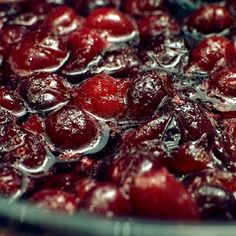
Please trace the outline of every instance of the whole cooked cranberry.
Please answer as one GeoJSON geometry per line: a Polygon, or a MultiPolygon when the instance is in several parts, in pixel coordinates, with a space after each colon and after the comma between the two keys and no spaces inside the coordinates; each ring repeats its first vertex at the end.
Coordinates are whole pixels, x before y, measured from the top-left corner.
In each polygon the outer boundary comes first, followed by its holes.
{"type": "Polygon", "coordinates": [[[181,183],[180,183],[171,175],[168,172],[164,167],[162,169],[145,173],[134,178],[133,185],[131,185],[130,194],[130,200],[132,209],[137,215],[145,217],[166,219],[177,220],[198,220],[199,216],[197,206],[195,202],[187,191],[181,183]]]}
{"type": "Polygon", "coordinates": [[[109,183],[97,183],[97,185],[88,192],[84,196],[79,204],[79,207],[91,213],[103,214],[109,217],[113,216],[126,215],[129,213],[129,203],[127,199],[123,196],[120,190],[116,186],[109,183]]]}
{"type": "Polygon", "coordinates": [[[228,219],[231,220],[235,218],[236,201],[232,193],[231,193],[224,189],[218,187],[207,185],[209,186],[203,186],[198,189],[193,193],[195,197],[197,203],[199,207],[199,211],[201,215],[201,218],[205,219],[224,220],[228,219]]]}
{"type": "Polygon", "coordinates": [[[79,14],[85,15],[89,15],[91,12],[97,8],[106,7],[114,7],[119,8],[121,1],[122,0],[103,0],[99,1],[95,0],[72,0],[72,5],[76,10],[79,14]]]}
{"type": "Polygon", "coordinates": [[[215,72],[211,77],[209,81],[210,88],[213,89],[213,93],[217,93],[221,94],[225,96],[234,97],[236,96],[236,83],[235,85],[236,79],[236,68],[234,67],[225,67],[227,68],[223,68],[215,72]]]}
{"type": "Polygon", "coordinates": [[[50,210],[68,212],[66,213],[73,214],[76,210],[77,204],[76,197],[72,194],[68,193],[64,191],[53,189],[46,189],[35,193],[29,200],[30,202],[34,203],[36,207],[46,210],[50,210]]]}
{"type": "Polygon", "coordinates": [[[135,77],[133,79],[131,83],[130,89],[128,90],[127,97],[127,102],[129,111],[131,116],[138,119],[150,116],[157,110],[159,105],[165,97],[172,93],[173,95],[171,81],[168,75],[164,72],[154,71],[148,72],[140,73],[135,77]]]}
{"type": "Polygon", "coordinates": [[[44,122],[42,118],[37,114],[32,114],[34,115],[29,116],[26,121],[22,124],[22,127],[24,130],[34,134],[39,134],[43,133],[44,129],[45,129],[44,124],[44,122]]]}
{"type": "Polygon", "coordinates": [[[217,33],[229,28],[234,25],[235,21],[233,17],[230,13],[225,7],[219,5],[207,4],[209,5],[204,5],[199,8],[193,12],[189,18],[188,17],[187,24],[188,28],[192,31],[196,30],[196,31],[204,34],[217,33]]]}
{"type": "Polygon", "coordinates": [[[236,53],[235,48],[232,42],[229,40],[223,37],[219,36],[212,36],[200,42],[191,52],[190,63],[190,67],[189,71],[192,72],[201,70],[207,72],[209,72],[215,68],[221,66],[223,67],[227,65],[235,65],[236,63],[236,53]]]}
{"type": "Polygon", "coordinates": [[[22,181],[22,177],[20,173],[13,167],[9,165],[0,165],[0,194],[6,197],[9,197],[15,194],[21,189],[22,181]]]}
{"type": "Polygon", "coordinates": [[[95,141],[97,141],[99,134],[99,130],[97,121],[90,115],[85,112],[85,111],[73,106],[66,106],[51,114],[47,117],[45,122],[46,132],[52,143],[58,147],[64,149],[80,149],[94,144],[95,141]]]}
{"type": "Polygon", "coordinates": [[[99,8],[93,11],[88,17],[85,25],[90,28],[94,28],[103,31],[108,34],[108,36],[116,37],[119,36],[125,36],[130,35],[136,31],[137,27],[133,20],[127,15],[126,15],[115,9],[109,8],[104,8],[99,8]]]}
{"type": "Polygon", "coordinates": [[[16,116],[20,116],[25,113],[25,109],[23,106],[22,102],[17,98],[13,92],[9,90],[5,87],[0,87],[0,106],[5,109],[11,113],[16,116]]]}
{"type": "Polygon", "coordinates": [[[78,28],[82,28],[84,21],[82,17],[77,16],[73,9],[69,7],[65,6],[59,6],[52,10],[47,16],[44,20],[42,27],[46,28],[48,31],[52,31],[53,32],[57,35],[63,35],[68,34],[72,32],[78,28]]]}
{"type": "Polygon", "coordinates": [[[90,78],[80,85],[78,91],[78,95],[75,99],[74,104],[75,105],[91,112],[97,115],[105,118],[109,118],[114,117],[120,114],[124,110],[125,106],[125,101],[127,88],[127,84],[121,80],[117,80],[110,76],[106,74],[99,74],[91,78],[90,78]]]}
{"type": "Polygon", "coordinates": [[[147,15],[147,14],[156,12],[158,10],[165,8],[168,3],[168,1],[166,0],[157,0],[153,1],[149,0],[125,0],[124,3],[124,10],[128,13],[132,15],[143,16],[144,14],[147,15]]]}
{"type": "Polygon", "coordinates": [[[148,15],[141,18],[138,22],[138,26],[140,34],[142,40],[148,40],[157,38],[161,40],[162,39],[170,36],[171,35],[176,35],[180,33],[180,28],[177,22],[168,14],[163,11],[158,11],[158,12],[152,15],[148,15]]]}
{"type": "Polygon", "coordinates": [[[50,33],[43,30],[39,30],[28,34],[25,37],[11,53],[10,55],[9,62],[13,71],[19,75],[23,76],[31,74],[38,71],[49,72],[53,72],[60,68],[67,58],[68,54],[66,46],[59,38],[50,33]]]}
{"type": "Polygon", "coordinates": [[[211,141],[211,139],[215,131],[210,119],[209,118],[204,110],[200,105],[200,103],[187,101],[180,105],[177,104],[174,109],[177,116],[182,126],[185,131],[185,136],[187,140],[195,140],[199,139],[203,136],[201,135],[207,134],[208,140],[211,141]]]}
{"type": "Polygon", "coordinates": [[[31,109],[36,110],[41,110],[45,111],[54,109],[66,103],[70,99],[69,92],[69,87],[63,82],[64,78],[61,77],[56,74],[48,73],[35,73],[26,78],[19,88],[20,92],[31,109]]]}
{"type": "Polygon", "coordinates": [[[196,144],[192,143],[188,143],[183,145],[177,150],[173,153],[172,152],[172,157],[170,160],[171,169],[179,173],[189,173],[203,170],[204,169],[209,168],[213,166],[213,162],[212,158],[209,153],[205,148],[196,145],[196,144]]]}

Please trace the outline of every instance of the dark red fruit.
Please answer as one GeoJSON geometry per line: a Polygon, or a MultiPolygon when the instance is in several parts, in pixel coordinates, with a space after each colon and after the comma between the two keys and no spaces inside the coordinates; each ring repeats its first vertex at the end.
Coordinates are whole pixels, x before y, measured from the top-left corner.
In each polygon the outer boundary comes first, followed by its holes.
{"type": "Polygon", "coordinates": [[[22,124],[22,127],[24,130],[34,134],[39,134],[43,133],[45,126],[44,128],[44,123],[42,118],[39,115],[35,114],[30,116],[29,116],[27,120],[22,124]]]}
{"type": "Polygon", "coordinates": [[[140,73],[135,77],[134,77],[132,83],[131,81],[131,86],[127,94],[127,102],[131,117],[140,118],[151,116],[158,108],[159,105],[165,97],[172,93],[173,95],[171,81],[168,75],[164,72],[157,72],[148,72],[140,73]]]}
{"type": "Polygon", "coordinates": [[[30,202],[34,203],[36,207],[46,210],[62,211],[71,214],[73,214],[76,210],[77,203],[76,198],[74,195],[60,190],[50,189],[46,189],[35,193],[29,200],[30,200],[30,202]]]}
{"type": "Polygon", "coordinates": [[[69,92],[69,87],[63,82],[64,78],[61,77],[56,74],[48,73],[35,73],[24,80],[24,81],[20,86],[20,92],[25,99],[26,102],[32,110],[44,110],[42,111],[51,110],[60,107],[68,101],[70,97],[69,92]]]}
{"type": "Polygon", "coordinates": [[[95,179],[87,178],[84,179],[75,184],[75,189],[76,195],[79,201],[81,201],[86,195],[89,191],[96,187],[98,183],[97,182],[95,179]]]}
{"type": "Polygon", "coordinates": [[[195,30],[199,32],[204,34],[217,33],[229,28],[234,25],[235,21],[233,17],[230,13],[225,7],[218,5],[213,5],[207,4],[209,5],[204,5],[194,11],[187,21],[187,25],[190,30],[195,30]]]}
{"type": "Polygon", "coordinates": [[[156,12],[156,11],[164,8],[168,2],[169,1],[163,0],[154,0],[156,1],[148,0],[127,0],[125,1],[124,2],[124,10],[128,13],[132,15],[137,15],[137,16],[141,15],[141,16],[152,13],[156,12]]]}
{"type": "Polygon", "coordinates": [[[116,117],[118,115],[124,110],[125,106],[126,99],[127,83],[121,80],[117,80],[110,76],[106,74],[99,74],[83,82],[78,90],[78,95],[75,99],[74,104],[75,105],[91,112],[99,116],[106,118],[116,117]]]}
{"type": "Polygon", "coordinates": [[[164,167],[163,169],[149,172],[134,178],[133,185],[131,185],[130,194],[130,200],[133,211],[140,216],[146,217],[166,219],[177,220],[198,220],[199,216],[197,206],[195,202],[187,191],[182,184],[177,181],[173,176],[169,174],[167,170],[164,167]]]}
{"type": "Polygon", "coordinates": [[[67,58],[68,54],[66,46],[59,38],[43,30],[38,30],[27,35],[10,54],[9,62],[13,71],[19,75],[23,76],[31,74],[38,71],[49,72],[53,72],[60,68],[67,58]]]}
{"type": "Polygon", "coordinates": [[[93,144],[98,139],[99,133],[98,125],[94,118],[88,114],[84,110],[80,110],[80,109],[73,106],[66,106],[55,112],[50,114],[47,118],[45,122],[46,129],[46,133],[50,139],[53,144],[60,148],[65,149],[78,149],[86,147],[93,144]]]}
{"type": "Polygon", "coordinates": [[[142,40],[148,40],[158,38],[158,39],[167,38],[171,35],[178,35],[180,32],[180,28],[177,22],[168,14],[163,11],[159,11],[153,15],[149,15],[145,16],[138,21],[138,25],[140,34],[142,40]]]}
{"type": "Polygon", "coordinates": [[[227,67],[226,68],[222,68],[222,69],[217,71],[212,75],[210,80],[209,81],[210,88],[213,89],[213,93],[216,93],[231,97],[236,97],[236,68],[234,67],[227,67]]]}
{"type": "Polygon", "coordinates": [[[1,165],[0,168],[0,194],[6,197],[9,197],[15,194],[21,189],[22,181],[22,177],[21,175],[16,169],[9,165],[1,165]]]}
{"type": "Polygon", "coordinates": [[[107,183],[98,183],[95,187],[90,190],[82,199],[79,205],[79,207],[91,213],[95,213],[105,215],[109,217],[123,215],[127,215],[129,212],[129,204],[128,200],[124,197],[119,189],[115,186],[111,184],[107,183]]]}
{"type": "Polygon", "coordinates": [[[54,9],[48,14],[43,23],[42,27],[46,28],[48,31],[52,31],[53,32],[57,35],[63,35],[68,34],[77,29],[78,28],[82,28],[84,21],[84,19],[76,14],[72,8],[65,6],[59,6],[54,9]]]}
{"type": "Polygon", "coordinates": [[[132,34],[137,29],[136,25],[132,19],[128,16],[115,9],[109,8],[99,8],[95,10],[87,17],[86,24],[87,27],[97,29],[106,32],[110,36],[124,36],[132,34]]]}
{"type": "Polygon", "coordinates": [[[212,36],[200,42],[197,47],[194,48],[191,53],[191,66],[189,70],[190,72],[203,71],[209,72],[215,68],[221,66],[219,67],[223,67],[227,65],[235,65],[236,63],[236,53],[235,48],[232,42],[229,40],[223,37],[219,36],[212,36]]]}

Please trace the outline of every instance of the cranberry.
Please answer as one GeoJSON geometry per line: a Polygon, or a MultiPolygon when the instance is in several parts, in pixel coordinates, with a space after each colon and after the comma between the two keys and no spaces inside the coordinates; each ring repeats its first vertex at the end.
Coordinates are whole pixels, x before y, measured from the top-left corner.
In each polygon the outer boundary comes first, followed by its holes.
{"type": "Polygon", "coordinates": [[[83,108],[99,116],[106,118],[115,117],[123,111],[125,107],[125,97],[127,89],[127,85],[121,80],[117,80],[110,76],[105,74],[99,74],[83,82],[78,90],[78,95],[75,99],[74,104],[83,108]]]}
{"type": "Polygon", "coordinates": [[[180,33],[180,28],[177,22],[168,14],[163,11],[159,11],[153,15],[147,15],[140,19],[138,23],[140,35],[143,40],[149,40],[154,38],[158,38],[160,39],[164,37],[165,38],[169,37],[171,34],[175,35],[180,33]]]}
{"type": "Polygon", "coordinates": [[[79,205],[79,207],[86,210],[91,213],[103,214],[104,215],[111,217],[111,216],[126,215],[129,213],[129,204],[128,202],[117,187],[111,184],[107,183],[99,183],[87,193],[81,201],[79,205]]]}
{"type": "Polygon", "coordinates": [[[86,21],[86,26],[92,28],[98,29],[108,33],[109,36],[117,37],[118,36],[126,36],[131,34],[135,31],[136,31],[137,27],[132,19],[128,16],[115,9],[109,8],[99,8],[95,10],[94,10],[88,17],[86,21]]]}
{"type": "Polygon", "coordinates": [[[30,202],[34,203],[36,207],[46,210],[50,210],[68,212],[66,213],[72,214],[76,211],[76,207],[77,203],[76,198],[74,195],[60,190],[50,189],[46,189],[35,193],[29,200],[30,200],[30,202]]]}
{"type": "Polygon", "coordinates": [[[150,116],[157,110],[159,105],[165,97],[166,97],[170,94],[172,90],[171,81],[167,74],[164,72],[145,72],[139,74],[135,77],[134,77],[127,95],[127,102],[128,106],[131,116],[137,118],[141,118],[150,116]]]}
{"type": "Polygon", "coordinates": [[[24,130],[34,134],[39,134],[43,133],[44,129],[44,124],[43,120],[39,115],[35,114],[30,116],[29,116],[27,120],[22,124],[22,127],[24,130]]]}
{"type": "Polygon", "coordinates": [[[98,125],[94,118],[88,114],[84,111],[72,106],[66,106],[48,116],[45,122],[46,129],[46,133],[52,142],[54,144],[58,147],[65,149],[76,149],[83,148],[87,146],[92,145],[98,138],[99,132],[98,125]]]}
{"type": "Polygon", "coordinates": [[[10,24],[22,26],[27,27],[32,27],[32,28],[36,26],[40,19],[39,20],[38,16],[31,12],[22,12],[22,13],[18,15],[8,22],[10,24]]]}
{"type": "Polygon", "coordinates": [[[15,194],[21,189],[22,181],[22,177],[20,173],[14,168],[12,166],[6,165],[1,165],[0,168],[0,194],[6,197],[7,197],[11,196],[15,194]]]}
{"type": "Polygon", "coordinates": [[[154,1],[146,0],[139,1],[141,0],[125,0],[124,3],[124,10],[128,13],[133,15],[137,15],[137,16],[145,14],[153,13],[157,10],[159,10],[165,8],[168,1],[164,0],[158,0],[154,1]]]}
{"type": "Polygon", "coordinates": [[[224,68],[221,68],[223,69],[217,71],[212,75],[210,81],[209,80],[210,87],[215,91],[213,92],[219,93],[223,95],[231,97],[235,97],[236,95],[236,87],[235,83],[236,79],[236,68],[234,67],[228,67],[224,68]]]}
{"type": "Polygon", "coordinates": [[[44,27],[49,31],[51,31],[58,35],[64,35],[70,33],[78,28],[83,26],[84,21],[82,17],[77,16],[73,9],[69,7],[65,6],[59,6],[54,9],[48,14],[43,23],[43,27],[44,27]]]}
{"type": "Polygon", "coordinates": [[[60,68],[68,56],[67,50],[65,44],[61,42],[59,38],[43,30],[40,30],[27,34],[24,38],[15,49],[11,52],[9,60],[12,70],[16,73],[20,75],[28,75],[34,72],[39,71],[48,71],[53,72],[60,68]]]}
{"type": "Polygon", "coordinates": [[[192,50],[191,55],[191,63],[190,72],[193,72],[197,70],[201,70],[204,71],[209,72],[215,68],[220,66],[231,65],[235,65],[236,63],[235,59],[236,57],[236,53],[235,48],[232,42],[229,40],[223,37],[219,36],[213,36],[206,39],[205,39],[198,44],[197,47],[192,50]]]}
{"type": "Polygon", "coordinates": [[[56,74],[44,73],[36,73],[25,79],[25,80],[20,86],[20,92],[31,109],[36,110],[42,110],[44,111],[53,109],[63,105],[69,100],[69,89],[63,81],[63,78],[56,74]]]}
{"type": "Polygon", "coordinates": [[[188,26],[190,30],[195,30],[204,34],[217,33],[222,31],[225,29],[229,28],[234,25],[234,21],[235,22],[233,17],[230,13],[225,7],[218,5],[212,5],[207,5],[201,6],[201,7],[194,11],[187,21],[187,26],[188,26]]]}
{"type": "Polygon", "coordinates": [[[141,216],[156,218],[178,220],[197,220],[199,217],[197,206],[191,196],[183,186],[172,176],[168,172],[164,167],[163,169],[149,172],[143,174],[134,178],[134,181],[130,191],[130,199],[132,208],[135,213],[141,216]]]}
{"type": "Polygon", "coordinates": [[[75,189],[76,195],[78,198],[80,202],[86,195],[90,190],[94,189],[97,185],[98,184],[96,180],[90,178],[86,178],[82,180],[75,184],[75,189]]]}

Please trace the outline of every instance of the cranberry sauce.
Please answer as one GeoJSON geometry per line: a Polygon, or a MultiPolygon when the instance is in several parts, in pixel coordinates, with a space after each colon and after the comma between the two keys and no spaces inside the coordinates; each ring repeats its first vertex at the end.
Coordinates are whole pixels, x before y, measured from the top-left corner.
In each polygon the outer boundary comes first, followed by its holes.
{"type": "Polygon", "coordinates": [[[0,3],[0,190],[0,194],[11,202],[22,200],[27,201],[41,209],[64,212],[71,214],[83,211],[108,217],[119,216],[127,216],[176,221],[235,220],[236,214],[236,50],[235,16],[236,8],[234,1],[148,0],[104,0],[56,1],[38,0],[34,1],[10,1],[10,3],[0,3]]]}

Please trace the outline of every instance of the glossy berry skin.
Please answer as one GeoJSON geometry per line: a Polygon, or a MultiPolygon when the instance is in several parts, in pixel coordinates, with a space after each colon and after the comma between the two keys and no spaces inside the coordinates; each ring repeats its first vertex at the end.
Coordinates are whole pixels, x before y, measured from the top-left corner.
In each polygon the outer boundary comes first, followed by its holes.
{"type": "Polygon", "coordinates": [[[26,36],[10,54],[9,62],[13,71],[19,75],[22,76],[28,75],[39,71],[48,72],[53,72],[60,68],[66,59],[68,55],[67,49],[65,44],[56,36],[44,30],[39,30],[31,33],[26,36]]]}
{"type": "Polygon", "coordinates": [[[129,213],[129,203],[127,199],[123,196],[121,192],[116,186],[109,183],[97,183],[97,185],[87,193],[81,201],[79,205],[79,207],[91,213],[101,214],[109,217],[113,216],[126,215],[129,213]]]}
{"type": "Polygon", "coordinates": [[[196,31],[204,34],[217,33],[218,33],[233,26],[235,22],[234,18],[233,17],[230,13],[225,7],[218,5],[208,4],[210,5],[204,5],[192,13],[192,15],[188,18],[187,23],[188,28],[193,31],[196,30],[196,31]]]}
{"type": "Polygon", "coordinates": [[[133,185],[131,186],[130,195],[131,206],[134,212],[140,216],[152,218],[156,218],[176,220],[187,220],[191,221],[198,220],[199,216],[197,206],[191,196],[183,186],[171,175],[168,172],[164,167],[162,169],[154,171],[149,172],[134,178],[133,185]]]}
{"type": "Polygon", "coordinates": [[[235,67],[225,67],[227,68],[223,68],[215,72],[211,77],[209,81],[210,90],[214,90],[212,92],[217,94],[221,94],[228,97],[235,97],[236,95],[236,87],[235,83],[236,81],[236,71],[235,67]]]}
{"type": "Polygon", "coordinates": [[[129,35],[136,30],[136,25],[131,18],[126,15],[115,9],[109,8],[99,8],[95,10],[87,17],[86,24],[85,24],[87,27],[97,29],[103,31],[107,33],[111,36],[122,36],[129,35]]]}
{"type": "Polygon", "coordinates": [[[139,74],[135,77],[134,77],[129,90],[128,89],[127,98],[128,107],[130,112],[130,116],[140,119],[140,118],[147,117],[153,114],[158,107],[162,100],[170,94],[172,90],[171,80],[165,72],[145,72],[139,74]]]}
{"type": "Polygon", "coordinates": [[[50,210],[64,212],[71,214],[72,214],[76,211],[77,203],[76,197],[72,194],[68,193],[64,191],[53,189],[46,189],[35,193],[29,200],[30,202],[35,204],[36,207],[42,209],[46,210],[50,210]]]}
{"type": "Polygon", "coordinates": [[[22,177],[20,173],[13,167],[9,165],[1,165],[0,168],[0,193],[2,196],[9,197],[15,194],[19,190],[21,189],[22,179],[22,177]]]}
{"type": "Polygon", "coordinates": [[[122,82],[122,80],[117,80],[110,76],[106,74],[99,74],[83,82],[77,91],[78,95],[75,99],[74,105],[78,106],[95,114],[104,118],[108,118],[115,117],[123,111],[125,107],[125,102],[127,87],[126,83],[122,82]]]}
{"type": "Polygon", "coordinates": [[[160,39],[169,37],[171,35],[178,35],[180,32],[180,28],[177,22],[168,14],[163,11],[158,11],[156,14],[144,16],[138,22],[138,26],[140,34],[142,40],[148,40],[158,38],[160,39]]]}
{"type": "Polygon", "coordinates": [[[57,35],[64,35],[68,34],[72,32],[78,28],[80,28],[83,26],[84,20],[82,17],[77,16],[73,9],[69,7],[65,6],[59,6],[50,12],[45,19],[42,27],[46,28],[48,31],[52,31],[53,32],[57,35]]]}
{"type": "Polygon", "coordinates": [[[66,106],[55,112],[50,114],[45,121],[46,133],[50,139],[53,144],[60,148],[65,149],[77,149],[85,147],[93,143],[98,138],[99,132],[98,125],[94,118],[87,114],[84,110],[80,110],[80,109],[73,106],[66,106]]]}
{"type": "Polygon", "coordinates": [[[20,92],[24,98],[30,109],[34,110],[45,111],[54,109],[59,107],[66,103],[70,99],[69,91],[69,87],[63,82],[64,78],[57,75],[58,74],[46,73],[36,73],[26,78],[21,84],[19,88],[20,92]]]}

